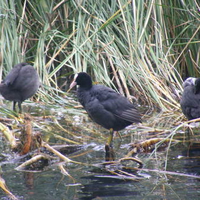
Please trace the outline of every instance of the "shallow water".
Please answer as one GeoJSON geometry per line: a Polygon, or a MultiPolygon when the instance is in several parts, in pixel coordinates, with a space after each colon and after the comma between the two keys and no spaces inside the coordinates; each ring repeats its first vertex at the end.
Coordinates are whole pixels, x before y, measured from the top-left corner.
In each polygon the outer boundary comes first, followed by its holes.
{"type": "MultiPolygon", "coordinates": [[[[53,107],[39,106],[35,107],[34,103],[29,108],[25,102],[24,109],[25,112],[30,112],[33,117],[33,123],[34,131],[41,133],[43,140],[47,141],[50,145],[57,145],[70,144],[71,146],[63,151],[66,156],[73,160],[84,163],[87,165],[69,163],[64,165],[65,170],[71,175],[69,176],[62,174],[59,167],[60,161],[58,158],[50,162],[40,171],[36,172],[18,171],[14,169],[22,163],[18,155],[10,151],[9,143],[0,132],[0,151],[1,177],[5,180],[6,184],[11,192],[20,200],[33,200],[37,199],[44,200],[57,200],[64,199],[68,200],[79,199],[85,200],[96,199],[116,200],[143,199],[194,199],[200,199],[200,135],[196,133],[186,140],[186,133],[179,131],[176,135],[174,139],[178,139],[182,142],[176,143],[172,143],[170,147],[159,150],[155,152],[141,152],[136,155],[144,164],[143,169],[145,170],[125,171],[131,175],[124,177],[111,173],[115,167],[118,171],[120,166],[104,166],[100,165],[105,161],[105,154],[104,145],[108,134],[107,130],[100,127],[89,120],[83,110],[79,110],[73,115],[73,110],[69,113],[64,109],[58,106],[53,107]],[[53,133],[80,143],[80,145],[72,144],[52,136],[53,133]]],[[[142,134],[135,128],[142,125],[135,125],[121,132],[122,138],[122,142],[117,134],[114,140],[114,145],[116,160],[120,159],[126,156],[129,148],[128,143],[148,139],[149,133],[142,134]]],[[[0,195],[0,199],[8,199],[7,195],[1,190],[0,195]]],[[[1,117],[7,117],[3,113],[1,117]]]]}

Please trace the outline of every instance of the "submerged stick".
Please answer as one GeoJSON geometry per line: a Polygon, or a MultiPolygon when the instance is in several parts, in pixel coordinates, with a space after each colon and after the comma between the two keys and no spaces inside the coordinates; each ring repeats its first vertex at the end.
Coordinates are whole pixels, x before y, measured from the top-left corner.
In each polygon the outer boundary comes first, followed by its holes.
{"type": "Polygon", "coordinates": [[[17,167],[15,169],[19,171],[24,170],[25,167],[37,161],[42,159],[43,158],[47,158],[45,156],[40,154],[41,155],[37,155],[26,161],[17,167]]]}
{"type": "Polygon", "coordinates": [[[47,143],[42,141],[41,143],[41,147],[42,146],[46,148],[57,156],[61,159],[68,163],[70,162],[73,163],[83,165],[89,165],[87,164],[76,161],[70,159],[65,156],[58,151],[56,150],[48,144],[47,143]]]}
{"type": "Polygon", "coordinates": [[[25,125],[23,131],[22,129],[23,139],[25,141],[20,141],[24,144],[20,153],[20,155],[24,155],[28,153],[30,151],[32,142],[32,130],[31,117],[27,114],[26,113],[24,117],[25,123],[25,125]]]}
{"type": "Polygon", "coordinates": [[[73,161],[62,154],[58,151],[56,150],[48,144],[47,143],[42,141],[41,146],[45,147],[46,148],[53,153],[66,162],[71,162],[73,161]]]}

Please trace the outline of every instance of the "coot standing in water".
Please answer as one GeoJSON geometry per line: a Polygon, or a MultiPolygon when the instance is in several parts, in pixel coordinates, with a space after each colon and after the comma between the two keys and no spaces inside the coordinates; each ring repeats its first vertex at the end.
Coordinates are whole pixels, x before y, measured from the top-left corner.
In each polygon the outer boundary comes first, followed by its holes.
{"type": "Polygon", "coordinates": [[[79,101],[85,109],[92,120],[105,128],[110,130],[110,136],[107,144],[111,147],[111,144],[113,136],[113,132],[121,130],[133,123],[137,123],[141,122],[141,117],[134,105],[123,96],[116,92],[112,89],[102,85],[92,85],[92,79],[87,73],[81,72],[76,74],[73,81],[70,86],[70,89],[77,85],[79,86],[77,90],[77,96],[79,101]]]}
{"type": "Polygon", "coordinates": [[[186,119],[190,120],[195,119],[200,117],[200,78],[199,78],[190,77],[186,79],[183,84],[183,89],[184,89],[180,103],[183,114],[188,118],[186,119]]]}
{"type": "Polygon", "coordinates": [[[8,100],[13,101],[13,110],[16,111],[16,110],[15,106],[18,102],[19,112],[21,112],[21,106],[22,102],[32,96],[36,93],[38,89],[40,84],[39,81],[39,77],[35,69],[30,65],[26,63],[20,63],[16,65],[15,65],[11,71],[8,74],[0,85],[0,92],[5,99],[8,100]]]}

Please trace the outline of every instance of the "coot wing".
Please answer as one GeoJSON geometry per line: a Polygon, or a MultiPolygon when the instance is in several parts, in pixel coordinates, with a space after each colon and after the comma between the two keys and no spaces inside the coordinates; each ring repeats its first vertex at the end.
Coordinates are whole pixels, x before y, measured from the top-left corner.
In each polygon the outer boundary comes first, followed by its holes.
{"type": "Polygon", "coordinates": [[[34,85],[38,85],[39,79],[39,78],[36,71],[33,67],[33,66],[27,64],[26,66],[22,67],[19,73],[19,75],[14,84],[14,87],[17,89],[24,90],[30,88],[32,89],[34,86],[34,85]]]}
{"type": "Polygon", "coordinates": [[[103,107],[106,111],[110,112],[116,116],[124,120],[131,122],[141,122],[141,117],[137,110],[131,102],[126,98],[121,95],[113,90],[113,89],[106,87],[102,85],[94,85],[92,91],[93,92],[95,92],[95,95],[99,102],[103,107]]]}
{"type": "Polygon", "coordinates": [[[141,115],[139,114],[137,109],[135,108],[131,108],[131,109],[123,111],[121,114],[122,115],[117,115],[118,117],[130,122],[136,122],[134,123],[138,122],[141,122],[141,115]]]}
{"type": "Polygon", "coordinates": [[[17,65],[15,65],[5,78],[3,82],[7,85],[10,86],[12,85],[18,76],[21,68],[23,65],[19,64],[17,65]]]}
{"type": "Polygon", "coordinates": [[[183,91],[181,102],[180,102],[182,110],[184,114],[189,120],[193,119],[198,118],[200,117],[200,94],[194,94],[194,86],[188,86],[184,89],[184,93],[183,91]]]}

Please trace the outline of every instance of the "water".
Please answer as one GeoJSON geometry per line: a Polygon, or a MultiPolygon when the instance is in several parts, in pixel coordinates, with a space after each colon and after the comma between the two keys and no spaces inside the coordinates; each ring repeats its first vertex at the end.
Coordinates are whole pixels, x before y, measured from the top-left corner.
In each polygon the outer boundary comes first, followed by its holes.
{"type": "MultiPolygon", "coordinates": [[[[170,148],[163,148],[153,153],[150,151],[147,153],[141,151],[136,157],[144,163],[143,170],[132,170],[125,169],[119,164],[113,167],[101,165],[105,162],[105,153],[104,146],[108,133],[106,130],[96,125],[89,120],[82,110],[78,110],[75,115],[70,114],[61,107],[37,107],[27,108],[33,117],[34,127],[34,132],[40,133],[43,139],[48,142],[51,146],[56,145],[70,144],[70,146],[63,149],[62,153],[72,160],[81,162],[84,164],[78,164],[72,163],[64,164],[64,168],[71,176],[64,175],[59,167],[60,159],[56,158],[50,161],[38,171],[18,171],[14,169],[23,162],[15,153],[11,152],[7,141],[1,133],[0,150],[1,177],[4,179],[9,190],[20,200],[34,200],[38,199],[43,200],[74,200],[78,199],[82,200],[99,199],[114,200],[147,199],[174,199],[191,199],[195,200],[200,198],[200,142],[198,132],[188,140],[184,132],[178,132],[174,139],[178,139],[183,142],[171,144],[170,148]],[[63,137],[80,143],[79,145],[71,144],[66,141],[56,138],[53,134],[59,135],[63,137]],[[128,174],[125,176],[120,176],[120,170],[128,174]],[[166,167],[167,173],[164,172],[166,167]]],[[[130,142],[143,141],[149,137],[148,130],[146,134],[141,134],[134,126],[127,130],[121,131],[123,140],[120,145],[120,139],[117,135],[114,140],[116,161],[126,156],[128,152],[130,142]]],[[[2,190],[0,193],[0,199],[8,199],[7,195],[2,190]]],[[[136,163],[128,162],[128,167],[136,167],[136,163]]],[[[7,117],[3,113],[1,117],[7,117]]]]}

